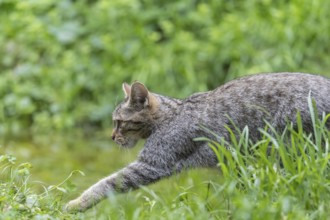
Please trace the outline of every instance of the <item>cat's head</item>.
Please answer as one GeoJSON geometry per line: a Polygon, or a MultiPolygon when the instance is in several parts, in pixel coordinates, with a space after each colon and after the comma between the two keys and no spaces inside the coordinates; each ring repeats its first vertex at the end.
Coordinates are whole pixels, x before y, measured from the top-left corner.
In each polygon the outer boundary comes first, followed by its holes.
{"type": "Polygon", "coordinates": [[[114,126],[112,134],[112,139],[118,144],[122,146],[127,148],[134,147],[139,139],[143,139],[148,137],[151,133],[154,122],[154,117],[159,105],[159,101],[157,99],[154,94],[150,93],[146,87],[142,83],[136,82],[131,85],[125,83],[122,85],[125,96],[125,100],[117,106],[113,113],[113,118],[114,126]]]}

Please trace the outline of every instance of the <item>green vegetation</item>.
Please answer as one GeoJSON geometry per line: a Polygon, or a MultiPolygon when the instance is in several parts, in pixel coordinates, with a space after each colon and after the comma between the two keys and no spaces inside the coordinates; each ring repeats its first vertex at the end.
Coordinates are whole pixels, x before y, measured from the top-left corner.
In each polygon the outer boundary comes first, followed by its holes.
{"type": "Polygon", "coordinates": [[[330,2],[326,0],[309,1],[305,0],[281,1],[258,0],[244,1],[195,1],[185,0],[165,1],[133,0],[100,0],[96,1],[50,0],[37,1],[31,0],[2,0],[0,4],[0,133],[18,133],[29,130],[40,133],[55,130],[61,131],[76,128],[107,128],[111,126],[111,112],[122,97],[120,86],[125,81],[130,82],[137,80],[145,83],[153,91],[177,97],[184,97],[194,92],[215,88],[222,83],[238,76],[261,72],[292,71],[311,72],[329,76],[330,62],[329,54],[330,16],[328,12],[330,2]]]}
{"type": "Polygon", "coordinates": [[[296,0],[286,1],[254,0],[246,1],[230,0],[190,1],[186,0],[166,1],[132,0],[39,0],[0,0],[0,132],[2,139],[0,146],[0,219],[246,219],[326,219],[330,216],[329,147],[330,132],[323,127],[328,116],[321,121],[315,120],[314,136],[304,134],[300,126],[296,131],[289,124],[284,134],[270,133],[271,128],[263,130],[264,138],[255,144],[248,141],[248,129],[241,130],[241,138],[232,140],[232,151],[225,150],[222,143],[209,143],[218,154],[221,170],[200,170],[185,172],[146,188],[123,195],[113,195],[96,207],[84,213],[74,215],[61,212],[63,205],[101,177],[113,172],[133,160],[139,148],[129,152],[116,148],[106,138],[111,128],[111,114],[115,106],[122,98],[121,83],[138,80],[146,84],[152,91],[175,97],[184,97],[194,92],[212,89],[225,82],[239,76],[261,72],[294,71],[317,73],[330,77],[330,58],[329,53],[330,37],[330,0],[296,0]],[[71,170],[84,170],[85,176],[76,171],[70,176],[71,170]],[[271,155],[267,156],[266,151],[270,147],[271,155]],[[81,136],[81,130],[90,136],[81,136]]]}

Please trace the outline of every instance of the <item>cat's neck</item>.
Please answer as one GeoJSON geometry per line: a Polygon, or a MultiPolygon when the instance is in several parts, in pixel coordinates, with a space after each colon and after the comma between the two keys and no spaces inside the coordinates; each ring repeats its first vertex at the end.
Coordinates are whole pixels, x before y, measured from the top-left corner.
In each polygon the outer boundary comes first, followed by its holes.
{"type": "Polygon", "coordinates": [[[173,120],[173,116],[177,114],[180,110],[183,102],[181,101],[183,100],[173,98],[171,97],[164,96],[162,95],[154,94],[159,103],[159,105],[156,113],[155,114],[155,118],[158,123],[163,123],[168,120],[173,120]]]}

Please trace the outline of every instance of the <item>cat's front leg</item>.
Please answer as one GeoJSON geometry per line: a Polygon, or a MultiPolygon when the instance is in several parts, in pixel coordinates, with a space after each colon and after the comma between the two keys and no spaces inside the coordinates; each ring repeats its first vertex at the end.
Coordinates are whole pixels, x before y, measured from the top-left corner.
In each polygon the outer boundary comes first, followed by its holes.
{"type": "Polygon", "coordinates": [[[158,167],[153,166],[146,163],[137,161],[133,163],[121,170],[101,180],[92,186],[88,189],[79,197],[71,201],[66,205],[65,210],[71,212],[83,211],[93,206],[99,202],[106,197],[108,193],[115,192],[125,192],[132,189],[135,189],[142,185],[146,185],[156,181],[166,176],[170,176],[172,172],[166,168],[158,167]]]}
{"type": "Polygon", "coordinates": [[[110,182],[115,180],[116,179],[117,173],[115,173],[101,180],[95,184],[85,191],[82,195],[75,199],[70,201],[65,207],[65,211],[70,212],[80,212],[85,210],[91,207],[96,204],[104,198],[105,198],[107,193],[115,190],[113,188],[110,183],[109,185],[107,182],[110,182]]]}

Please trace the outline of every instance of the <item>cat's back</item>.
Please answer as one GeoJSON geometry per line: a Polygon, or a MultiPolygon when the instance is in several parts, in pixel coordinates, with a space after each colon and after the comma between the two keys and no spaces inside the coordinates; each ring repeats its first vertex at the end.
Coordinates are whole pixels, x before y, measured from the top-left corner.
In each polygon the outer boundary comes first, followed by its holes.
{"type": "Polygon", "coordinates": [[[222,94],[226,93],[249,96],[249,94],[264,94],[271,93],[274,91],[278,91],[289,92],[286,94],[292,94],[295,92],[307,91],[311,90],[318,93],[322,93],[330,90],[330,79],[322,76],[303,73],[268,73],[266,74],[258,74],[240,78],[229,82],[219,87],[212,92],[215,93],[222,94]]]}
{"type": "Polygon", "coordinates": [[[195,103],[195,109],[197,121],[210,126],[213,129],[217,129],[222,124],[227,124],[230,117],[241,129],[247,125],[253,129],[264,126],[264,120],[270,121],[275,126],[284,126],[286,119],[294,120],[298,110],[308,125],[310,117],[308,105],[308,97],[311,96],[316,102],[317,107],[320,112],[330,113],[330,79],[316,75],[300,73],[271,73],[269,74],[259,74],[241,78],[229,82],[212,91],[205,93],[196,94],[188,98],[186,102],[195,103]]]}
{"type": "Polygon", "coordinates": [[[286,101],[296,102],[297,101],[304,101],[310,93],[315,99],[325,99],[330,101],[330,79],[317,75],[298,73],[271,73],[269,74],[259,74],[241,78],[227,83],[210,92],[209,98],[221,101],[232,101],[240,103],[250,102],[274,104],[286,101]]]}
{"type": "Polygon", "coordinates": [[[265,74],[258,74],[240,78],[229,82],[209,92],[195,93],[183,101],[186,110],[199,112],[203,110],[208,111],[225,112],[227,113],[234,112],[249,105],[257,105],[268,110],[277,110],[276,108],[282,105],[286,104],[292,108],[298,107],[300,106],[293,106],[298,103],[307,103],[307,99],[309,95],[321,104],[326,106],[330,112],[330,79],[322,76],[303,73],[269,73],[265,74]]]}

